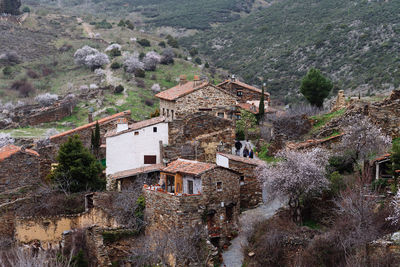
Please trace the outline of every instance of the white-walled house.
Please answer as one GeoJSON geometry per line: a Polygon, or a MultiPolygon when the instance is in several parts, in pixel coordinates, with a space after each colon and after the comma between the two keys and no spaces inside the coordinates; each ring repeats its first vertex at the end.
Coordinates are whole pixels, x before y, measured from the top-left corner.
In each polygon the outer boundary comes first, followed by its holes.
{"type": "Polygon", "coordinates": [[[120,172],[145,167],[154,164],[162,164],[161,153],[162,146],[168,144],[168,123],[166,122],[164,117],[157,117],[151,119],[135,123],[131,125],[118,125],[116,130],[106,135],[106,175],[108,176],[120,172]]]}

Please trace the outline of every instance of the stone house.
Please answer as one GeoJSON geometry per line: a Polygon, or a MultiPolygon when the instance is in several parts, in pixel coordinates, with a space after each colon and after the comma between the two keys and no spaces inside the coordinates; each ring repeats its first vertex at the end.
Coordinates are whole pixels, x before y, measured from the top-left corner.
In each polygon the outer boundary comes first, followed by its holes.
{"type": "Polygon", "coordinates": [[[256,169],[260,166],[264,165],[266,163],[261,160],[253,158],[246,158],[239,156],[231,154],[222,153],[218,152],[216,155],[216,164],[220,166],[234,170],[240,174],[240,208],[242,209],[253,208],[259,204],[263,202],[262,187],[261,183],[257,180],[257,176],[256,169]]]}
{"type": "Polygon", "coordinates": [[[144,186],[144,193],[146,200],[145,218],[148,224],[146,228],[146,234],[156,230],[160,230],[168,232],[174,229],[181,229],[188,226],[202,225],[207,231],[207,236],[214,245],[219,247],[226,243],[235,231],[237,231],[240,208],[240,194],[239,181],[240,175],[234,171],[214,164],[188,160],[179,159],[172,162],[161,170],[159,185],[153,186],[144,186]]]}
{"type": "Polygon", "coordinates": [[[206,81],[201,81],[198,76],[195,76],[193,81],[187,81],[185,76],[181,76],[179,84],[174,87],[156,94],[155,96],[160,99],[160,114],[165,117],[170,121],[186,116],[186,115],[200,111],[204,111],[212,113],[217,116],[232,119],[236,102],[236,98],[233,94],[219,88],[206,81]]]}
{"type": "MultiPolygon", "coordinates": [[[[168,145],[169,139],[168,125],[164,117],[160,116],[139,122],[130,125],[126,122],[118,124],[117,128],[106,134],[106,160],[107,164],[106,173],[108,177],[110,189],[116,187],[111,185],[114,181],[118,180],[131,178],[140,174],[147,174],[157,170],[151,166],[163,163],[162,152],[163,146],[168,145]]],[[[118,185],[120,190],[121,183],[118,185]]]]}
{"type": "MultiPolygon", "coordinates": [[[[234,95],[238,103],[247,103],[256,105],[258,108],[261,96],[262,90],[255,87],[239,81],[233,74],[231,78],[217,85],[220,88],[234,95]]],[[[270,101],[270,95],[268,92],[264,92],[265,102],[264,102],[266,109],[269,105],[270,101]]]]}
{"type": "Polygon", "coordinates": [[[163,146],[163,157],[167,163],[178,158],[182,158],[206,162],[215,162],[215,155],[216,151],[228,153],[234,145],[235,139],[235,125],[234,120],[219,117],[206,112],[196,112],[177,119],[169,123],[168,134],[169,141],[167,146],[163,146]]]}
{"type": "Polygon", "coordinates": [[[0,192],[10,191],[21,187],[28,186],[37,185],[40,181],[40,159],[39,155],[36,151],[17,146],[12,145],[8,145],[0,148],[0,192]]]}

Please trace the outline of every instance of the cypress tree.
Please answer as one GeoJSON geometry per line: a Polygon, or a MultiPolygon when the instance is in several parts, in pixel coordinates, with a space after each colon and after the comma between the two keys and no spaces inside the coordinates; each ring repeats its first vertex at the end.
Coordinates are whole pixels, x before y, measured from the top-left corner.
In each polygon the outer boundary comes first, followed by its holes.
{"type": "Polygon", "coordinates": [[[264,93],[265,87],[264,89],[265,85],[266,84],[263,84],[262,89],[262,93],[260,98],[259,109],[258,115],[257,118],[259,122],[264,116],[265,111],[265,107],[264,103],[265,99],[264,93]]]}

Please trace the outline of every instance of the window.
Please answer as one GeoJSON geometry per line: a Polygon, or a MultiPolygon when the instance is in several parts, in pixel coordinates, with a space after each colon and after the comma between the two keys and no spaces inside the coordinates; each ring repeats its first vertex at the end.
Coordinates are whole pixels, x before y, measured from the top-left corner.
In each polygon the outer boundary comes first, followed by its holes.
{"type": "Polygon", "coordinates": [[[139,135],[139,132],[137,131],[135,132],[134,133],[135,136],[139,135]]]}
{"type": "Polygon", "coordinates": [[[242,95],[243,97],[243,92],[239,90],[237,92],[237,96],[241,97],[242,95]]]}
{"type": "Polygon", "coordinates": [[[240,181],[243,182],[245,177],[244,176],[240,176],[240,181]]]}
{"type": "Polygon", "coordinates": [[[173,120],[174,116],[174,110],[171,110],[171,117],[173,120]]]}
{"type": "Polygon", "coordinates": [[[188,194],[194,194],[193,191],[193,181],[189,180],[187,186],[188,184],[188,194]]]}
{"type": "Polygon", "coordinates": [[[145,155],[144,158],[144,164],[156,164],[156,156],[154,155],[145,155]]]}
{"type": "Polygon", "coordinates": [[[167,109],[167,117],[169,117],[169,109],[167,109]]]}
{"type": "Polygon", "coordinates": [[[222,182],[217,182],[216,187],[217,187],[217,191],[222,191],[222,182]]]}
{"type": "Polygon", "coordinates": [[[218,112],[217,116],[220,118],[224,118],[224,113],[222,112],[218,112]]]}
{"type": "Polygon", "coordinates": [[[241,119],[241,115],[240,114],[236,114],[236,119],[239,120],[241,119]]]}
{"type": "Polygon", "coordinates": [[[212,111],[212,109],[210,108],[199,108],[199,111],[212,111]]]}
{"type": "Polygon", "coordinates": [[[167,175],[166,181],[167,183],[167,192],[171,193],[175,193],[175,177],[170,175],[167,175]]]}
{"type": "Polygon", "coordinates": [[[163,113],[162,113],[164,117],[165,115],[165,108],[163,108],[163,113]]]}
{"type": "Polygon", "coordinates": [[[156,133],[157,131],[157,127],[153,127],[153,132],[156,133]]]}

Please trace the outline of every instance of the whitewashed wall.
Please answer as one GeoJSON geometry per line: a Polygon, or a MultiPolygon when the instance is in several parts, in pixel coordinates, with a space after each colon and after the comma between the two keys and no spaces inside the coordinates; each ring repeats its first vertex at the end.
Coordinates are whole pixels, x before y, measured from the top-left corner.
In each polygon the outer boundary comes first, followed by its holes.
{"type": "Polygon", "coordinates": [[[183,192],[184,194],[188,194],[188,181],[193,181],[193,194],[201,194],[202,192],[202,186],[201,179],[199,178],[195,178],[191,176],[184,176],[183,179],[183,192]]]}
{"type": "Polygon", "coordinates": [[[224,168],[229,168],[229,159],[226,157],[222,155],[218,154],[216,156],[216,164],[219,166],[226,167],[224,168]]]}
{"type": "Polygon", "coordinates": [[[161,159],[159,141],[162,141],[163,144],[168,144],[168,123],[163,122],[134,131],[107,138],[106,141],[106,162],[107,166],[106,171],[107,175],[126,170],[133,169],[145,166],[149,166],[144,164],[144,155],[157,155],[157,163],[161,163],[161,159]],[[157,132],[153,132],[153,127],[157,127],[157,132]],[[139,135],[135,135],[135,132],[139,132],[139,135]]]}

